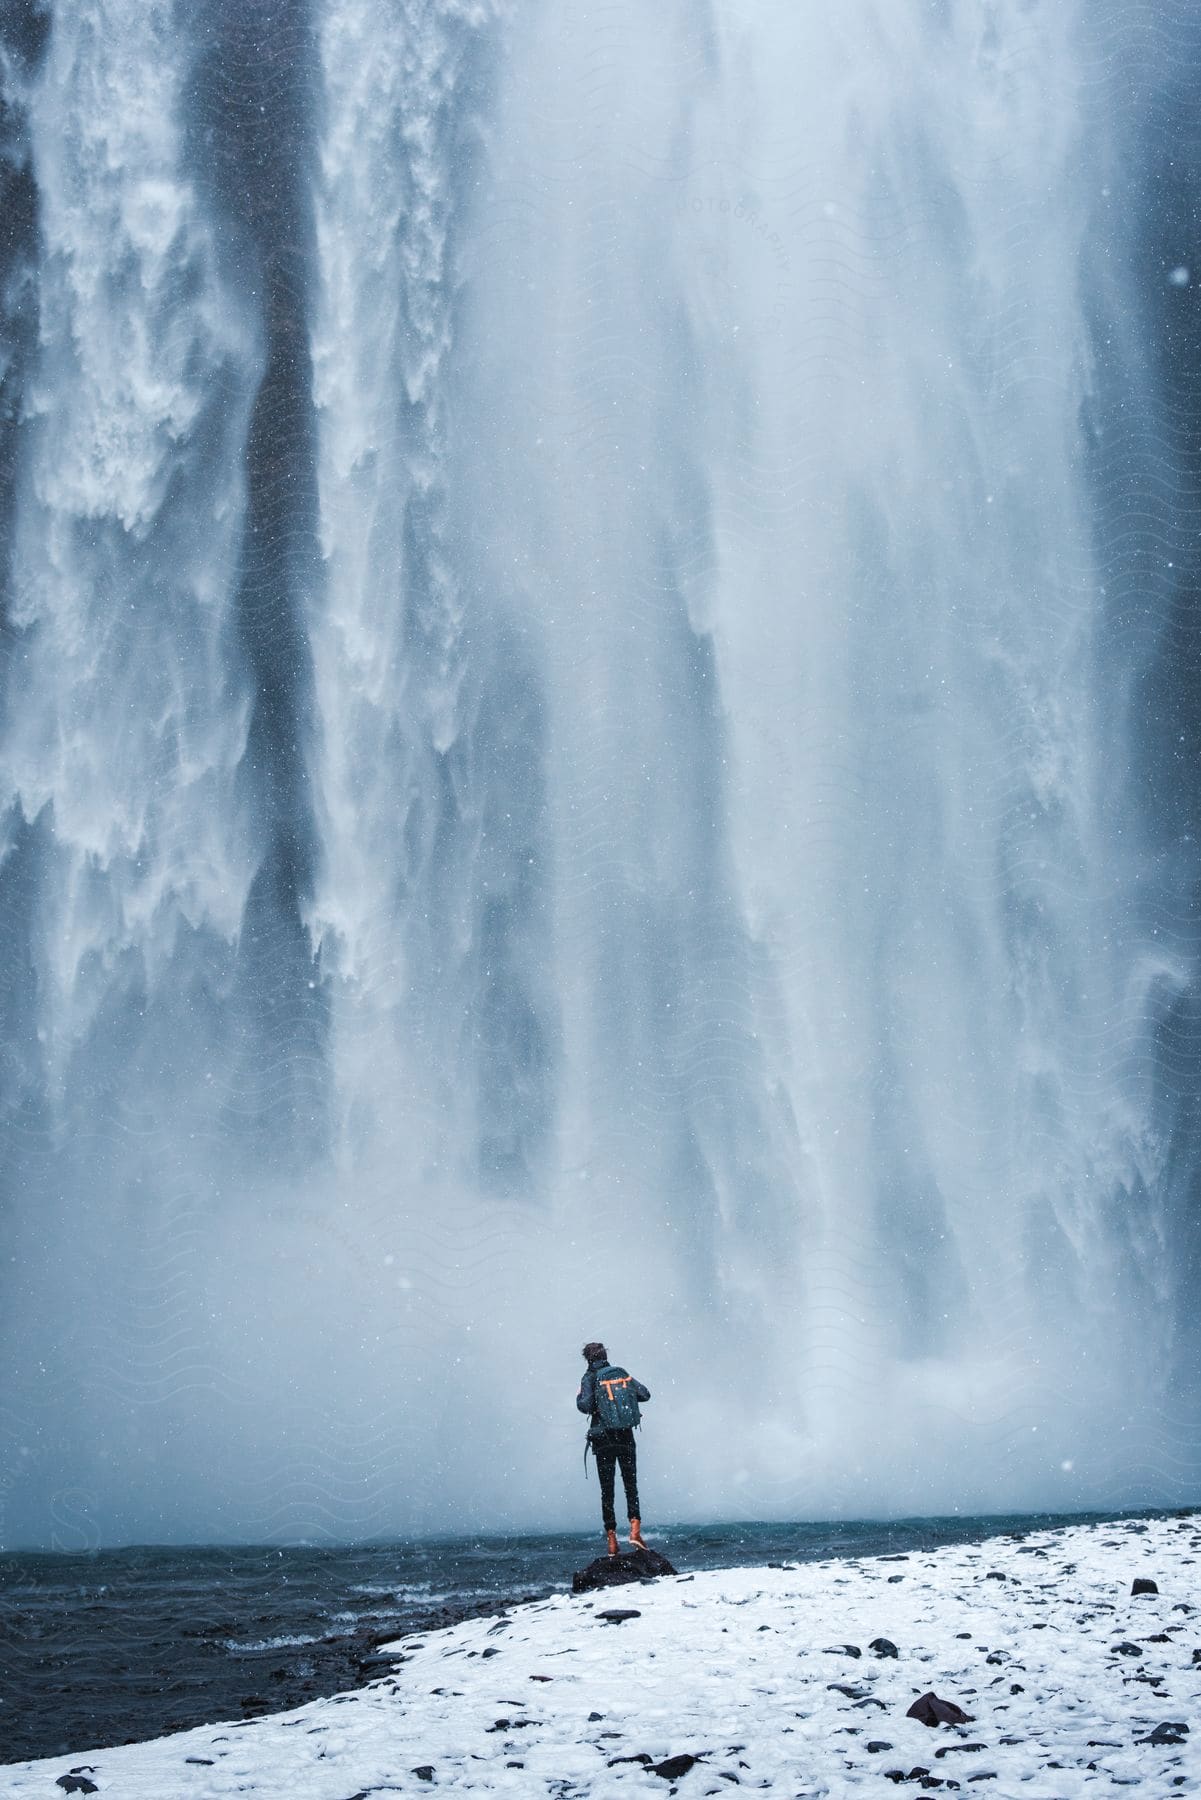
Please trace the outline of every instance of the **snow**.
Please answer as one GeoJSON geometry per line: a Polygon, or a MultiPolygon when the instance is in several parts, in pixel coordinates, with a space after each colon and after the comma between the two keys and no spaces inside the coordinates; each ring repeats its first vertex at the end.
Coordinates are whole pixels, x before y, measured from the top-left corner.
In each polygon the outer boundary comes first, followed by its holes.
{"type": "Polygon", "coordinates": [[[932,1787],[1028,1800],[1065,1800],[1126,1785],[1156,1797],[1201,1793],[1201,1526],[1196,1517],[1082,1526],[892,1557],[707,1572],[578,1598],[564,1595],[395,1644],[396,1669],[370,1687],[267,1718],[215,1725],[139,1745],[27,1763],[0,1770],[0,1795],[54,1797],[57,1779],[73,1770],[120,1800],[214,1799],[232,1794],[328,1800],[392,1793],[578,1797],[729,1794],[735,1787],[801,1797],[891,1793],[890,1773],[911,1794],[932,1787]],[[973,1715],[969,1725],[929,1728],[905,1715],[914,1698],[930,1689],[973,1715]],[[683,1774],[656,1774],[651,1764],[688,1755],[699,1760],[683,1774]],[[1166,1721],[1188,1726],[1179,1743],[1145,1742],[1166,1721]],[[1157,1581],[1159,1594],[1131,1596],[1137,1577],[1157,1581]],[[892,1640],[896,1658],[871,1651],[876,1638],[892,1640]],[[611,1624],[605,1613],[634,1608],[639,1616],[611,1624]]]}

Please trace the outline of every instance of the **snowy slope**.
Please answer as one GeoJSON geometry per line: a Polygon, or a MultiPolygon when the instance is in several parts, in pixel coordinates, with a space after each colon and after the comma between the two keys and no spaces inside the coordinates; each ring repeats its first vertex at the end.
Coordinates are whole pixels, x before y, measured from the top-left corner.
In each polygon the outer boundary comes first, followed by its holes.
{"type": "Polygon", "coordinates": [[[887,1776],[912,1793],[932,1786],[1040,1800],[1136,1787],[1156,1798],[1201,1791],[1201,1517],[1073,1528],[899,1557],[719,1571],[579,1599],[563,1596],[397,1644],[396,1672],[369,1688],[251,1723],[221,1724],[140,1745],[13,1766],[0,1772],[0,1795],[55,1797],[70,1770],[122,1800],[252,1795],[331,1800],[390,1793],[607,1796],[728,1794],[734,1786],[792,1797],[892,1792],[887,1776]],[[929,1728],[904,1715],[916,1696],[931,1689],[975,1715],[970,1725],[929,1728]],[[1191,1728],[1174,1743],[1145,1741],[1166,1722],[1191,1728]],[[1137,1577],[1157,1581],[1159,1594],[1131,1596],[1137,1577]],[[895,1658],[869,1648],[880,1637],[896,1646],[895,1658]],[[633,1608],[639,1616],[611,1623],[605,1613],[633,1608]],[[686,1770],[668,1760],[696,1757],[686,1770]]]}

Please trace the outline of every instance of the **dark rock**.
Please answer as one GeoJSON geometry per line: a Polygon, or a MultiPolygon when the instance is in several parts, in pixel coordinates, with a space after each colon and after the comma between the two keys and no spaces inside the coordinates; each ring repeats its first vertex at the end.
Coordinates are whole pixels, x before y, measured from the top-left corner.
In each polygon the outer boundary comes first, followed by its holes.
{"type": "Polygon", "coordinates": [[[75,1793],[92,1794],[100,1791],[97,1785],[85,1776],[72,1774],[67,1774],[57,1778],[56,1785],[67,1793],[75,1793]]]}
{"type": "Polygon", "coordinates": [[[867,1743],[866,1747],[867,1753],[879,1753],[889,1750],[893,1747],[891,1743],[881,1740],[872,1740],[867,1743]]]}
{"type": "Polygon", "coordinates": [[[1141,1657],[1143,1652],[1140,1646],[1124,1640],[1112,1647],[1115,1654],[1141,1657]]]}
{"type": "Polygon", "coordinates": [[[1195,1665],[1201,1664],[1201,1648],[1195,1648],[1192,1653],[1192,1663],[1195,1665]]]}
{"type": "Polygon", "coordinates": [[[844,1645],[826,1647],[824,1653],[833,1655],[846,1654],[856,1659],[860,1658],[862,1653],[859,1646],[852,1644],[842,1644],[844,1645]]]}
{"type": "Polygon", "coordinates": [[[649,1771],[666,1780],[675,1780],[689,1772],[699,1759],[687,1752],[664,1760],[657,1764],[649,1764],[649,1771]]]}
{"type": "Polygon", "coordinates": [[[184,1760],[185,1764],[193,1764],[207,1766],[213,1766],[213,1759],[197,1757],[186,1757],[184,1760]]]}
{"type": "Polygon", "coordinates": [[[610,1625],[619,1624],[642,1616],[640,1611],[636,1609],[610,1609],[599,1612],[596,1616],[610,1625]]]}
{"type": "Polygon", "coordinates": [[[652,1763],[652,1757],[647,1753],[634,1753],[609,1759],[607,1766],[612,1767],[622,1764],[637,1763],[648,1766],[652,1763]]]}
{"type": "Polygon", "coordinates": [[[852,1700],[860,1700],[867,1694],[868,1690],[862,1686],[857,1685],[833,1683],[827,1685],[827,1691],[835,1691],[852,1700]]]}
{"type": "Polygon", "coordinates": [[[1003,1582],[1008,1579],[1007,1575],[1002,1572],[993,1570],[987,1572],[985,1579],[990,1579],[1003,1582]]]}
{"type": "Polygon", "coordinates": [[[972,1717],[954,1703],[942,1699],[931,1690],[917,1699],[907,1710],[906,1717],[912,1717],[931,1728],[943,1724],[956,1724],[972,1722],[972,1717]]]}
{"type": "Polygon", "coordinates": [[[883,1562],[896,1562],[910,1559],[907,1553],[896,1553],[882,1556],[878,1559],[883,1562]]]}
{"type": "Polygon", "coordinates": [[[520,1718],[511,1720],[507,1718],[501,1718],[496,1720],[492,1726],[486,1728],[486,1732],[491,1733],[527,1728],[536,1722],[528,1719],[520,1718]]]}
{"type": "Polygon", "coordinates": [[[941,1759],[952,1753],[964,1753],[979,1752],[988,1747],[984,1744],[977,1742],[945,1744],[935,1752],[937,1759],[941,1759]]]}
{"type": "Polygon", "coordinates": [[[412,1773],[419,1779],[431,1783],[434,1779],[435,1772],[434,1765],[420,1765],[412,1769],[412,1773]]]}
{"type": "Polygon", "coordinates": [[[881,1658],[897,1658],[899,1654],[896,1645],[886,1638],[878,1637],[870,1642],[869,1649],[881,1658]]]}
{"type": "Polygon", "coordinates": [[[1156,1581],[1146,1578],[1137,1578],[1132,1582],[1131,1595],[1150,1594],[1157,1594],[1159,1590],[1156,1581]]]}
{"type": "Polygon", "coordinates": [[[572,1578],[572,1592],[576,1594],[677,1574],[676,1570],[665,1557],[652,1549],[623,1552],[612,1559],[606,1555],[594,1559],[584,1570],[575,1572],[572,1578]]]}
{"type": "Polygon", "coordinates": [[[589,1722],[599,1722],[603,1720],[604,1715],[594,1711],[589,1714],[589,1722]]]}
{"type": "Polygon", "coordinates": [[[1189,1727],[1187,1723],[1176,1721],[1163,1721],[1147,1737],[1134,1739],[1135,1743],[1145,1743],[1153,1745],[1178,1745],[1184,1742],[1189,1733],[1189,1727]]]}

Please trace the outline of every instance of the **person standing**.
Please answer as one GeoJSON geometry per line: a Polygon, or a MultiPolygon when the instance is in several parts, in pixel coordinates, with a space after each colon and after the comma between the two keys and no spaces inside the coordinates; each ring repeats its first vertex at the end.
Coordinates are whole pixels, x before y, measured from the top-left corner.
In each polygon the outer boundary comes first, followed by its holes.
{"type": "Polygon", "coordinates": [[[618,1554],[614,1500],[616,1467],[620,1466],[630,1525],[629,1542],[637,1549],[647,1549],[641,1530],[634,1430],[640,1419],[639,1404],[650,1400],[650,1391],[621,1367],[610,1362],[604,1343],[594,1341],[584,1345],[582,1353],[588,1365],[577,1396],[577,1409],[590,1417],[586,1448],[593,1449],[601,1491],[602,1517],[610,1557],[618,1554]]]}

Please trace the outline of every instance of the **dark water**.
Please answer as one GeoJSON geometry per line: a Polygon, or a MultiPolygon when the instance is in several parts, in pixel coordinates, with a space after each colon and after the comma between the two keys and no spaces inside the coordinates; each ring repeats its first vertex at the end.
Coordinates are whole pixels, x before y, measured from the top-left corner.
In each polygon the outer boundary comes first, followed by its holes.
{"type": "MultiPolygon", "coordinates": [[[[453,1539],[342,1548],[134,1548],[78,1554],[10,1553],[0,1564],[0,1762],[96,1749],[213,1722],[280,1710],[374,1679],[388,1665],[375,1654],[378,1643],[570,1587],[570,1576],[601,1548],[597,1534],[453,1539]]],[[[1040,1514],[986,1518],[675,1527],[656,1532],[653,1542],[682,1570],[898,1552],[1089,1520],[1097,1516],[1040,1514]]]]}

